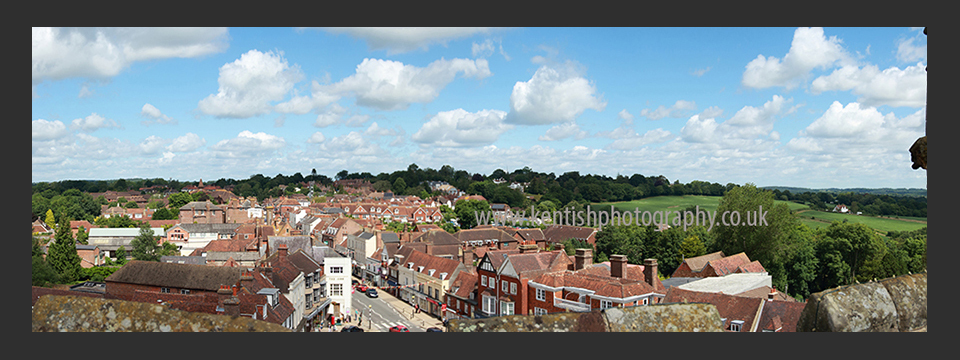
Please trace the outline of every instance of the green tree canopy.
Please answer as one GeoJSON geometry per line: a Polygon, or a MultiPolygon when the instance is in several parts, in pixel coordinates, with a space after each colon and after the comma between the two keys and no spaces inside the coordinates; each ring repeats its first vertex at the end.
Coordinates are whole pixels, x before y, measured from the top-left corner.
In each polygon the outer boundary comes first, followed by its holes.
{"type": "MultiPolygon", "coordinates": [[[[713,251],[721,250],[726,254],[731,255],[743,252],[752,260],[758,260],[766,269],[782,261],[788,246],[788,239],[792,231],[796,229],[799,223],[786,204],[774,202],[773,192],[757,188],[754,184],[749,183],[743,186],[731,187],[720,200],[715,221],[722,224],[715,224],[712,230],[715,234],[713,251]],[[740,226],[724,226],[722,218],[726,213],[726,222],[731,224],[739,220],[740,226]],[[739,214],[739,219],[737,219],[735,214],[739,214]]],[[[771,275],[778,276],[771,271],[771,275]]]]}
{"type": "Polygon", "coordinates": [[[392,188],[394,193],[397,194],[403,194],[407,187],[406,181],[402,178],[398,177],[394,182],[392,188]]]}
{"type": "Polygon", "coordinates": [[[52,269],[58,273],[61,280],[68,283],[77,280],[81,275],[81,260],[77,252],[76,247],[75,240],[70,229],[68,220],[64,219],[59,224],[56,230],[55,241],[49,248],[47,258],[52,269]]]}
{"type": "Polygon", "coordinates": [[[168,208],[173,210],[177,210],[188,203],[194,201],[193,197],[189,193],[183,192],[180,192],[169,195],[168,200],[168,208]]]}
{"type": "Polygon", "coordinates": [[[483,200],[458,200],[455,206],[455,212],[457,216],[458,222],[461,229],[470,229],[475,227],[478,225],[477,220],[477,215],[481,212],[490,212],[491,208],[488,202],[483,200]]]}
{"type": "Polygon", "coordinates": [[[132,255],[135,260],[152,261],[159,261],[161,256],[160,245],[158,245],[159,237],[154,235],[153,231],[147,223],[143,223],[140,227],[140,232],[138,236],[133,239],[131,243],[132,249],[132,255]]]}

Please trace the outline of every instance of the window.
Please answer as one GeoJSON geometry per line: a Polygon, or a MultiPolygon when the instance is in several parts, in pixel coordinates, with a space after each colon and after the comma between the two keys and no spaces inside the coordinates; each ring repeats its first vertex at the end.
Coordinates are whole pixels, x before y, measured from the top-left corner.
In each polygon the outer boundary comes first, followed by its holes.
{"type": "Polygon", "coordinates": [[[546,291],[542,289],[536,289],[536,299],[542,301],[546,301],[546,291]]]}
{"type": "Polygon", "coordinates": [[[189,294],[190,292],[190,290],[188,289],[181,289],[180,292],[182,294],[189,294]]]}
{"type": "Polygon", "coordinates": [[[487,286],[487,279],[486,275],[481,275],[481,282],[480,282],[482,286],[487,286]]]}
{"type": "Polygon", "coordinates": [[[743,322],[742,320],[733,320],[732,322],[731,320],[730,330],[736,332],[742,331],[741,330],[743,322]]]}
{"type": "Polygon", "coordinates": [[[333,274],[342,274],[343,272],[343,267],[341,266],[334,266],[330,268],[330,273],[333,274]]]}
{"type": "Polygon", "coordinates": [[[648,298],[644,298],[642,304],[644,305],[648,305],[649,301],[648,298]]]}
{"type": "Polygon", "coordinates": [[[510,293],[515,295],[517,290],[517,284],[515,283],[510,283],[510,293]]]}
{"type": "Polygon", "coordinates": [[[484,296],[483,299],[483,308],[482,308],[485,313],[492,314],[494,313],[496,305],[496,299],[493,297],[488,296],[484,296]]]}
{"type": "Polygon", "coordinates": [[[170,289],[165,287],[161,287],[160,292],[163,293],[169,293],[170,291],[170,289]]]}
{"type": "Polygon", "coordinates": [[[334,296],[342,296],[343,294],[343,284],[335,283],[331,285],[331,295],[334,296]]]}
{"type": "Polygon", "coordinates": [[[535,307],[534,310],[534,315],[546,315],[547,313],[548,312],[544,309],[537,307],[535,307]]]}
{"type": "Polygon", "coordinates": [[[508,289],[508,282],[506,280],[502,280],[502,287],[501,287],[503,292],[506,293],[508,289]]]}
{"type": "Polygon", "coordinates": [[[604,300],[600,300],[600,308],[603,309],[604,309],[612,307],[612,301],[604,300]]]}
{"type": "Polygon", "coordinates": [[[500,303],[501,309],[501,315],[513,315],[514,313],[514,303],[512,302],[502,302],[500,303]]]}

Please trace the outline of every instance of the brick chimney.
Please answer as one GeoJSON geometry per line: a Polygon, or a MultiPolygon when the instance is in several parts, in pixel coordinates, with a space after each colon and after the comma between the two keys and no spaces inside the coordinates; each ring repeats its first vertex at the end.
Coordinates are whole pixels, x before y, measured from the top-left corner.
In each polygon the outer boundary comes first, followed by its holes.
{"type": "Polygon", "coordinates": [[[288,253],[288,249],[286,244],[279,244],[278,247],[278,259],[281,260],[285,259],[288,253]]]}
{"type": "Polygon", "coordinates": [[[772,286],[770,293],[768,293],[768,301],[773,301],[776,295],[777,295],[777,291],[774,286],[773,288],[772,286]]]}
{"type": "Polygon", "coordinates": [[[657,267],[657,259],[645,259],[644,262],[644,270],[643,270],[645,281],[653,287],[656,288],[656,282],[658,274],[657,267]]]}
{"type": "Polygon", "coordinates": [[[561,243],[555,243],[554,242],[553,247],[555,251],[558,250],[563,251],[564,249],[564,245],[561,243]]]}
{"type": "Polygon", "coordinates": [[[248,271],[249,270],[244,270],[241,275],[240,280],[240,286],[244,288],[251,289],[252,289],[253,284],[253,280],[254,280],[252,272],[248,271]]]}
{"type": "Polygon", "coordinates": [[[524,244],[517,247],[520,251],[520,253],[535,253],[539,252],[539,248],[534,244],[524,244]]]}
{"type": "Polygon", "coordinates": [[[581,270],[587,266],[592,265],[592,260],[593,258],[591,249],[576,249],[575,252],[574,270],[581,270]]]}
{"type": "Polygon", "coordinates": [[[431,243],[427,242],[423,243],[425,244],[424,249],[424,253],[433,255],[432,254],[430,251],[431,247],[431,243]]]}
{"type": "Polygon", "coordinates": [[[612,277],[620,278],[624,278],[626,270],[627,264],[627,257],[624,255],[611,255],[610,260],[610,272],[612,277]]]}

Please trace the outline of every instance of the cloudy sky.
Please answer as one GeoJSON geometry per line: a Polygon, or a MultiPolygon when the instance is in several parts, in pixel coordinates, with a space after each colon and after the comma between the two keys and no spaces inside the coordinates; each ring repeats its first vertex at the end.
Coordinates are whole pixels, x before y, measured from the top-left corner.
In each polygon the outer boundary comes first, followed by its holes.
{"type": "Polygon", "coordinates": [[[32,28],[32,182],[77,179],[153,178],[196,180],[317,172],[332,177],[341,170],[376,173],[406,169],[410,164],[437,169],[444,165],[486,175],[499,168],[509,172],[527,165],[537,172],[664,175],[671,180],[809,187],[927,187],[926,170],[912,170],[908,149],[925,132],[926,76],[926,37],[919,28],[534,28],[32,28]]]}

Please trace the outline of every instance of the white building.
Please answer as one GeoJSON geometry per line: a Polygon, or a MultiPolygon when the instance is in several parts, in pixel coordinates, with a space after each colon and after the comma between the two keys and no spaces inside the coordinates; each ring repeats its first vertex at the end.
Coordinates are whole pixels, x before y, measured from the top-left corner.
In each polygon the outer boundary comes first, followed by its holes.
{"type": "Polygon", "coordinates": [[[321,247],[314,247],[314,255],[317,260],[323,264],[325,280],[325,292],[331,301],[327,311],[329,315],[339,316],[349,314],[352,310],[351,263],[351,259],[339,254],[331,248],[323,246],[321,247]]]}

